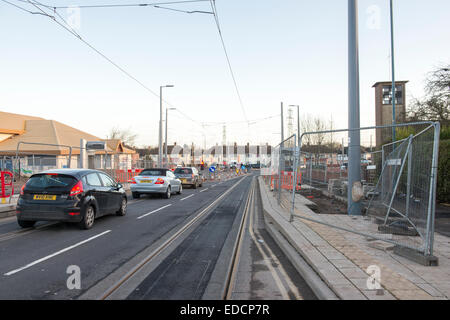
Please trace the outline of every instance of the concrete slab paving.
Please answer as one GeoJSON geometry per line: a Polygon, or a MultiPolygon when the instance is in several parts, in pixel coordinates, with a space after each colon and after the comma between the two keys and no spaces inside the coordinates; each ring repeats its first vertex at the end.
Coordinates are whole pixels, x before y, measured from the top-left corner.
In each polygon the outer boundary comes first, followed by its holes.
{"type": "Polygon", "coordinates": [[[289,224],[290,209],[289,198],[283,199],[280,205],[263,180],[259,179],[260,188],[265,214],[271,218],[279,231],[340,299],[351,299],[390,300],[395,299],[404,300],[450,299],[450,238],[439,234],[435,234],[435,242],[434,253],[439,259],[439,266],[433,267],[426,267],[394,254],[390,248],[390,244],[380,240],[374,241],[367,237],[335,228],[319,223],[307,220],[312,219],[363,233],[376,235],[387,240],[407,241],[412,244],[419,242],[412,237],[403,237],[379,234],[375,224],[366,217],[357,218],[343,215],[317,214],[304,204],[308,202],[300,195],[296,195],[295,212],[295,220],[289,224]],[[383,296],[378,292],[367,287],[367,280],[370,276],[367,269],[370,266],[377,266],[381,272],[381,286],[383,290],[383,296]]]}

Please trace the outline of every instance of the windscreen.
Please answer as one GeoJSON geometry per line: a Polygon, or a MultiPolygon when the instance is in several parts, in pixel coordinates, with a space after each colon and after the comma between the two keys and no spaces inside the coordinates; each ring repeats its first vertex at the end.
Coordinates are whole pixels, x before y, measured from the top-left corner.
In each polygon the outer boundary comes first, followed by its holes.
{"type": "Polygon", "coordinates": [[[74,177],[66,175],[52,174],[37,174],[39,175],[34,175],[27,181],[26,186],[26,190],[33,191],[42,191],[46,190],[59,191],[65,191],[71,188],[77,181],[74,177]]]}
{"type": "Polygon", "coordinates": [[[156,169],[148,169],[143,171],[138,175],[143,176],[166,176],[166,171],[168,170],[156,169]]]}
{"type": "Polygon", "coordinates": [[[192,169],[188,168],[175,168],[177,169],[173,172],[176,174],[192,174],[192,169]]]}

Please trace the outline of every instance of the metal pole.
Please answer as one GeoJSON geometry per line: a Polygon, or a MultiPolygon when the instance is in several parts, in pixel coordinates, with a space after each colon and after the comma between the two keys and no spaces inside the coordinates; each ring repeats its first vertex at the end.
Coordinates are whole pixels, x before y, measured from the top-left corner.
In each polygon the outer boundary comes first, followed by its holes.
{"type": "Polygon", "coordinates": [[[165,144],[164,161],[164,166],[167,167],[168,167],[168,145],[167,147],[168,139],[167,137],[168,133],[168,109],[166,106],[166,110],[165,127],[165,144]]]}
{"type": "Polygon", "coordinates": [[[70,145],[69,150],[70,148],[69,155],[68,164],[68,168],[71,168],[72,151],[72,147],[70,145]]]}
{"type": "Polygon", "coordinates": [[[405,151],[405,156],[402,162],[398,176],[396,180],[390,201],[387,213],[384,222],[384,224],[386,224],[390,215],[390,212],[393,205],[396,194],[402,175],[406,161],[406,157],[408,156],[409,151],[411,147],[413,137],[414,136],[410,135],[406,152],[405,151]]]}
{"type": "Polygon", "coordinates": [[[440,136],[440,123],[436,121],[434,128],[434,143],[433,150],[432,167],[432,171],[430,183],[430,190],[428,207],[427,228],[426,244],[425,249],[425,254],[433,255],[434,235],[435,214],[436,194],[437,183],[438,165],[439,146],[440,136]]]}
{"type": "MultiPolygon", "coordinates": [[[[349,127],[351,129],[360,128],[359,81],[359,65],[358,42],[358,11],[357,0],[348,0],[348,47],[349,99],[348,115],[349,127]]],[[[348,165],[348,215],[361,215],[361,202],[353,202],[352,193],[353,184],[361,180],[361,174],[360,169],[361,161],[360,138],[360,130],[350,130],[348,137],[349,139],[348,144],[349,150],[348,154],[349,158],[348,165]]]]}
{"type": "Polygon", "coordinates": [[[299,147],[296,146],[297,140],[298,139],[294,139],[294,168],[293,182],[292,201],[292,208],[289,222],[293,222],[293,219],[295,207],[295,195],[297,184],[297,175],[299,155],[299,147]]]}
{"type": "MultiPolygon", "coordinates": [[[[284,119],[283,106],[283,102],[281,102],[281,136],[280,155],[280,159],[281,167],[280,165],[281,171],[284,171],[284,159],[283,155],[284,143],[284,119]]],[[[281,177],[280,178],[281,180],[281,177]]]]}
{"type": "MultiPolygon", "coordinates": [[[[392,75],[392,109],[393,107],[392,116],[392,122],[394,126],[396,124],[396,98],[395,77],[395,67],[394,46],[394,36],[393,15],[393,0],[390,0],[390,20],[391,42],[391,53],[392,75]]],[[[392,129],[392,138],[394,142],[396,139],[396,128],[394,127],[392,129]]]]}
{"type": "Polygon", "coordinates": [[[162,90],[163,86],[160,86],[160,112],[159,131],[159,141],[158,160],[158,167],[161,167],[162,153],[162,113],[163,115],[162,107],[162,90]]]}
{"type": "Polygon", "coordinates": [[[408,154],[408,162],[407,171],[408,169],[407,176],[407,189],[406,208],[406,214],[405,212],[406,217],[409,217],[410,195],[411,197],[411,186],[412,166],[412,162],[413,148],[413,144],[411,144],[408,154]]]}
{"type": "Polygon", "coordinates": [[[284,121],[283,106],[283,102],[281,102],[281,141],[283,146],[284,136],[284,121]]]}
{"type": "Polygon", "coordinates": [[[300,122],[299,105],[297,105],[297,123],[298,131],[297,129],[298,140],[298,144],[300,147],[300,122]]]}

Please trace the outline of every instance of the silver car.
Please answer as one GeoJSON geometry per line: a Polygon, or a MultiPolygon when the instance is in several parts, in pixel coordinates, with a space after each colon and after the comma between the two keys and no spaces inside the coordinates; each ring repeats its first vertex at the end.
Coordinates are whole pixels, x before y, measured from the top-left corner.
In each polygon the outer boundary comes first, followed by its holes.
{"type": "Polygon", "coordinates": [[[202,187],[203,183],[203,181],[200,177],[198,170],[194,167],[177,167],[174,172],[174,173],[178,179],[180,179],[182,184],[190,186],[195,189],[198,187],[202,187]]]}
{"type": "Polygon", "coordinates": [[[132,194],[133,199],[139,198],[141,194],[160,194],[164,196],[164,198],[169,199],[172,193],[182,194],[182,185],[180,180],[174,175],[170,169],[145,169],[138,175],[132,178],[131,182],[130,187],[132,194]]]}

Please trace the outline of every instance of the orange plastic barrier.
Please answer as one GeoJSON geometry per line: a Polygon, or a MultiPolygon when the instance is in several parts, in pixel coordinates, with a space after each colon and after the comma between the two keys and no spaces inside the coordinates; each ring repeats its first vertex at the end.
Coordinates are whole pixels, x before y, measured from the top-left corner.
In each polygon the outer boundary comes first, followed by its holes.
{"type": "Polygon", "coordinates": [[[133,177],[137,176],[141,171],[142,173],[142,169],[131,169],[127,170],[115,170],[115,176],[117,181],[122,183],[126,183],[130,181],[133,177]]]}
{"type": "MultiPolygon", "coordinates": [[[[294,177],[294,172],[282,171],[281,174],[281,188],[287,190],[291,190],[293,189],[294,177]]],[[[297,191],[301,190],[301,173],[298,173],[297,177],[296,190],[297,191]]],[[[278,175],[274,176],[272,176],[271,183],[271,188],[275,187],[274,186],[274,182],[276,181],[276,185],[278,189],[278,175]]]]}

